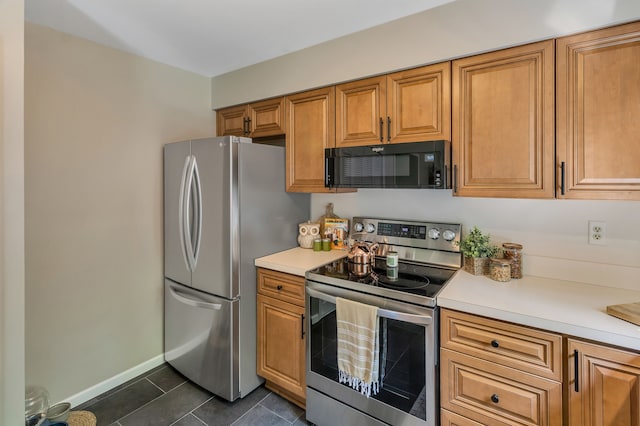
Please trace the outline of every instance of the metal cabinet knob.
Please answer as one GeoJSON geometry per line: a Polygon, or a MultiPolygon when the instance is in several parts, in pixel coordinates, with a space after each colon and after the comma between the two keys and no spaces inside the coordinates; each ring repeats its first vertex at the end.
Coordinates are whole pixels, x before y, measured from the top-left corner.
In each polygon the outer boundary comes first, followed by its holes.
{"type": "Polygon", "coordinates": [[[281,285],[277,285],[277,290],[282,290],[283,286],[281,285]]]}
{"type": "Polygon", "coordinates": [[[498,348],[499,346],[499,342],[495,339],[491,341],[491,346],[495,348],[498,348]]]}
{"type": "Polygon", "coordinates": [[[491,397],[491,401],[494,403],[498,403],[499,402],[499,398],[497,394],[493,394],[491,397]]]}

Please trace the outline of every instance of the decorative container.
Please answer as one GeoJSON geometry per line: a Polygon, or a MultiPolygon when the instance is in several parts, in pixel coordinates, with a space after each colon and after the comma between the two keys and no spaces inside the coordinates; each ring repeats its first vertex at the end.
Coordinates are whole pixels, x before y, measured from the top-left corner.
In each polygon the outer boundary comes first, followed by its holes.
{"type": "Polygon", "coordinates": [[[503,246],[504,258],[512,260],[511,269],[511,278],[518,279],[522,278],[522,251],[523,245],[516,243],[504,243],[503,246]]]}
{"type": "Polygon", "coordinates": [[[489,258],[485,257],[476,258],[470,257],[465,256],[463,269],[468,272],[474,275],[488,275],[489,271],[489,258]]]}
{"type": "Polygon", "coordinates": [[[490,278],[496,281],[503,282],[507,282],[511,280],[511,260],[502,258],[491,258],[490,263],[490,278]]]}

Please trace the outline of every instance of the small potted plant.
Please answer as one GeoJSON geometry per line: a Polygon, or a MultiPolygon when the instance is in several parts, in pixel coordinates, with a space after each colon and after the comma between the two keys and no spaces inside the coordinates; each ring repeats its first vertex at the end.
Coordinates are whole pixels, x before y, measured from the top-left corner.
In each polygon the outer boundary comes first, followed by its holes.
{"type": "Polygon", "coordinates": [[[488,274],[489,264],[489,259],[497,254],[498,247],[490,243],[490,235],[484,233],[475,225],[472,230],[460,241],[459,246],[464,258],[464,270],[475,275],[484,275],[488,274]]]}

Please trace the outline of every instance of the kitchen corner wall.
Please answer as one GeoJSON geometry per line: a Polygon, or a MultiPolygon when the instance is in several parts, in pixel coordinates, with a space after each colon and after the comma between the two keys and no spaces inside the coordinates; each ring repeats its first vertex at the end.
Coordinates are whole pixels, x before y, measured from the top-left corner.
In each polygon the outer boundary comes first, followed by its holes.
{"type": "Polygon", "coordinates": [[[162,147],[166,142],[215,135],[215,118],[210,106],[210,79],[32,24],[26,24],[25,71],[26,341],[26,382],[44,385],[50,391],[52,402],[62,400],[163,354],[163,329],[162,147]]]}
{"type": "Polygon", "coordinates": [[[0,425],[20,425],[24,417],[24,328],[25,324],[24,293],[25,288],[24,263],[24,98],[24,0],[0,0],[0,425]]]}

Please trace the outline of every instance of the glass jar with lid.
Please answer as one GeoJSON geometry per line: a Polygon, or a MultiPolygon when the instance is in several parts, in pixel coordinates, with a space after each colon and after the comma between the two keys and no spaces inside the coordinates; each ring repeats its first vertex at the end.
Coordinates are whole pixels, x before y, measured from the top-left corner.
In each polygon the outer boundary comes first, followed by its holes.
{"type": "Polygon", "coordinates": [[[503,247],[504,257],[512,261],[511,268],[511,278],[519,279],[523,277],[522,270],[522,253],[523,245],[516,243],[505,243],[501,246],[503,247]]]}
{"type": "Polygon", "coordinates": [[[511,265],[512,261],[510,259],[500,258],[490,258],[489,277],[496,281],[503,282],[507,282],[511,280],[511,265]]]}

